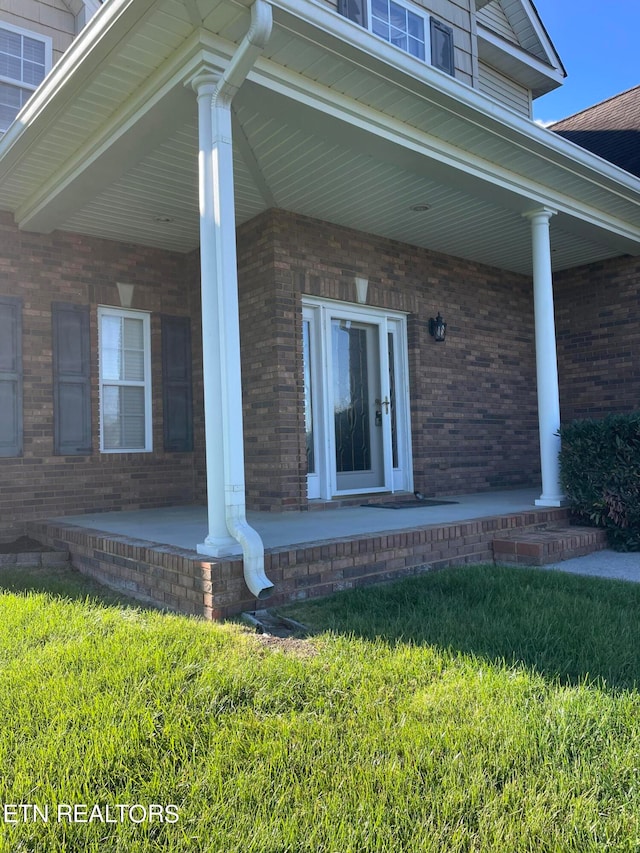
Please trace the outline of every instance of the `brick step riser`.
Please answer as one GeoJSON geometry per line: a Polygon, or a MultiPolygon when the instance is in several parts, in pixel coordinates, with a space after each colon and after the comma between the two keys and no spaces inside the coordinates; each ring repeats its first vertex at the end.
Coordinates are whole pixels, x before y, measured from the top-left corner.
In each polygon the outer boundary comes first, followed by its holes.
{"type": "Polygon", "coordinates": [[[551,529],[524,532],[505,539],[494,539],[493,544],[494,562],[537,566],[546,565],[590,554],[607,548],[606,531],[599,529],[584,528],[560,531],[554,536],[551,529]]]}

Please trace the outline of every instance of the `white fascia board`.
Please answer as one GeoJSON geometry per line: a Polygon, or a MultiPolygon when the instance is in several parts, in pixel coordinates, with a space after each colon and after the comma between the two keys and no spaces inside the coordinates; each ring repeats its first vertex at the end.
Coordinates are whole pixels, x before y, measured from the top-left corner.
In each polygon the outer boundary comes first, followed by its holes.
{"type": "MultiPolygon", "coordinates": [[[[308,0],[301,9],[298,0],[270,0],[274,9],[285,11],[285,19],[282,23],[276,13],[275,21],[294,33],[346,58],[363,68],[434,104],[479,126],[500,138],[506,138],[536,156],[540,156],[604,189],[623,196],[636,205],[640,202],[640,180],[619,167],[602,159],[502,105],[483,93],[391,46],[317,0],[308,0]]],[[[325,90],[331,101],[337,101],[341,96],[334,90],[325,90]]],[[[305,78],[300,78],[310,90],[321,88],[305,78]]],[[[384,123],[403,125],[384,115],[384,123]]],[[[361,103],[352,102],[360,112],[367,110],[361,103]]],[[[288,69],[280,69],[283,78],[289,74],[288,69]]],[[[261,67],[265,60],[260,58],[256,67],[261,67]]]]}
{"type": "MultiPolygon", "coordinates": [[[[530,88],[534,88],[533,83],[537,77],[538,88],[543,88],[542,84],[546,83],[545,89],[551,90],[563,84],[565,76],[560,69],[544,62],[515,44],[503,38],[480,23],[477,23],[477,32],[479,43],[479,53],[482,58],[482,41],[501,53],[507,55],[519,65],[522,69],[514,79],[530,88]]],[[[499,71],[501,66],[497,65],[499,71]]]]}
{"type": "Polygon", "coordinates": [[[529,19],[534,30],[548,58],[551,65],[556,68],[562,74],[563,78],[567,76],[563,63],[553,43],[535,6],[530,0],[520,0],[528,14],[529,19]]]}
{"type": "Polygon", "coordinates": [[[75,40],[27,102],[0,141],[0,181],[11,169],[16,159],[21,158],[46,130],[51,120],[56,117],[86,84],[111,51],[152,8],[157,0],[108,0],[75,40]]]}

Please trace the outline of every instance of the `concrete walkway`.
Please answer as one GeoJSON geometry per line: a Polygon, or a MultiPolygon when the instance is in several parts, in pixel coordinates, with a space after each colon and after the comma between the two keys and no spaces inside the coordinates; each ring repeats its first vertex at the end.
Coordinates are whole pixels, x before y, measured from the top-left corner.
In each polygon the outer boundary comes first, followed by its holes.
{"type": "Polygon", "coordinates": [[[589,555],[568,560],[545,566],[542,568],[557,570],[577,574],[623,580],[634,582],[640,582],[640,553],[625,553],[608,550],[602,550],[589,555]]]}

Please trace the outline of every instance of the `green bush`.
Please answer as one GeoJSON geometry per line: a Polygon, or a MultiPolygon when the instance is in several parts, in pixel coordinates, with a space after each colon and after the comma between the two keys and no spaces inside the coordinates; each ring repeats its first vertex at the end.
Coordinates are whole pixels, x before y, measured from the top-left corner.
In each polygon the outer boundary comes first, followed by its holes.
{"type": "Polygon", "coordinates": [[[562,484],[576,521],[607,528],[610,546],[620,551],[640,551],[640,412],[624,415],[613,415],[601,420],[584,420],[576,421],[560,429],[562,444],[560,463],[562,484]]]}

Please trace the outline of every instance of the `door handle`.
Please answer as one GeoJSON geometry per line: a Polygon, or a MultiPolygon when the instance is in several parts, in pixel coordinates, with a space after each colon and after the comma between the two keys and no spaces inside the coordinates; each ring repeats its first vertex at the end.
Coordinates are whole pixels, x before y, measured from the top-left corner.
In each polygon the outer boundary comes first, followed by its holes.
{"type": "Polygon", "coordinates": [[[375,402],[376,406],[385,406],[385,414],[389,414],[389,410],[390,402],[389,400],[386,396],[384,400],[376,399],[375,402]]]}

